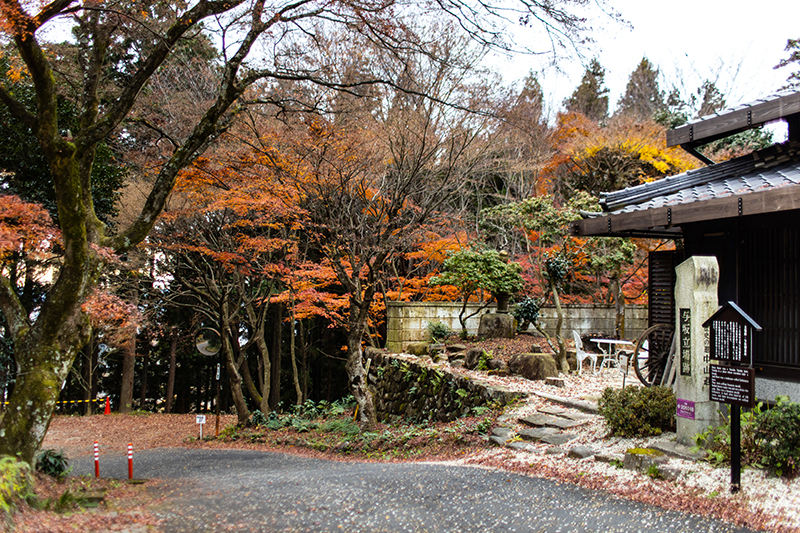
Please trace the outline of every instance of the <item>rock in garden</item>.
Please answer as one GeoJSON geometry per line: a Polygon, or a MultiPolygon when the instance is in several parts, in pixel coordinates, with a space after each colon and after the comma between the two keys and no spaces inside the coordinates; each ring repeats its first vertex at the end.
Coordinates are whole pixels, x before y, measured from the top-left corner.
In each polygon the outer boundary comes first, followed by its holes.
{"type": "Polygon", "coordinates": [[[406,352],[413,355],[418,356],[423,356],[428,354],[428,343],[424,342],[419,342],[415,343],[410,343],[406,348],[406,352]]]}
{"type": "Polygon", "coordinates": [[[593,456],[596,452],[591,448],[584,446],[577,446],[570,449],[567,455],[572,458],[582,459],[593,456]]]}
{"type": "Polygon", "coordinates": [[[550,354],[516,354],[509,360],[508,365],[510,371],[523,377],[530,380],[543,380],[549,377],[558,377],[558,372],[556,362],[550,354]]]}
{"type": "Polygon", "coordinates": [[[654,449],[648,448],[637,448],[627,450],[624,457],[623,466],[625,469],[634,470],[641,472],[646,472],[652,466],[658,466],[668,462],[668,458],[664,453],[654,449]]]}
{"type": "Polygon", "coordinates": [[[488,339],[499,338],[507,338],[511,339],[515,337],[516,327],[515,320],[512,315],[505,313],[488,313],[481,316],[478,331],[478,336],[488,339]]]}
{"type": "Polygon", "coordinates": [[[466,353],[464,360],[464,367],[471,370],[477,367],[484,352],[484,350],[480,348],[470,348],[466,353]]]}

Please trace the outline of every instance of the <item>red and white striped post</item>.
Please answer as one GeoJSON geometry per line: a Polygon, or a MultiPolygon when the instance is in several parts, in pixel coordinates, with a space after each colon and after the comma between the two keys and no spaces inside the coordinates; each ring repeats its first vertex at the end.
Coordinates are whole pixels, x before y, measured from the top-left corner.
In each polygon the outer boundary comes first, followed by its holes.
{"type": "Polygon", "coordinates": [[[94,441],[94,451],[95,473],[95,477],[99,479],[99,446],[98,441],[94,441]]]}
{"type": "Polygon", "coordinates": [[[133,479],[133,448],[132,443],[128,443],[128,472],[129,480],[133,479]]]}

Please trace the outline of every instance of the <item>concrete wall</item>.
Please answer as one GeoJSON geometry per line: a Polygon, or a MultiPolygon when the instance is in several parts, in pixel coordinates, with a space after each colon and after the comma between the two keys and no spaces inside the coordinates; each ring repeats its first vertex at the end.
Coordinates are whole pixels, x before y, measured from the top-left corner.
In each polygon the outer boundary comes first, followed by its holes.
{"type": "MultiPolygon", "coordinates": [[[[454,332],[459,332],[461,328],[458,318],[461,307],[461,303],[441,302],[389,302],[387,309],[387,351],[397,353],[403,352],[409,343],[430,340],[427,330],[428,323],[438,321],[449,325],[454,332]]],[[[581,334],[589,332],[602,332],[613,335],[615,313],[613,305],[597,304],[574,304],[562,306],[565,316],[562,333],[569,338],[573,329],[581,334]]],[[[625,315],[625,338],[632,340],[636,340],[647,327],[647,305],[626,306],[625,315]]],[[[542,321],[548,334],[554,334],[557,317],[554,306],[546,306],[541,310],[542,321]]],[[[477,334],[481,314],[494,311],[494,304],[467,321],[467,328],[470,335],[477,334]]],[[[466,315],[479,308],[479,304],[469,304],[466,315]]]]}

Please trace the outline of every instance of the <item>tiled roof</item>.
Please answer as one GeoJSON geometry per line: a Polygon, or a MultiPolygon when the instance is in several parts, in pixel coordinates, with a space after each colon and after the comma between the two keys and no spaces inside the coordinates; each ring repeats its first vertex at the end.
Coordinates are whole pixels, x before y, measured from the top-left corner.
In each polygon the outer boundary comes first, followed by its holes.
{"type": "Polygon", "coordinates": [[[688,121],[685,125],[691,125],[706,121],[730,114],[734,112],[777,100],[783,97],[790,96],[797,93],[797,89],[786,89],[758,99],[750,102],[739,104],[735,106],[694,119],[688,121]]]}
{"type": "Polygon", "coordinates": [[[725,162],[618,191],[604,194],[600,201],[604,211],[616,214],[673,206],[714,199],[746,194],[800,184],[800,144],[787,142],[725,162]]]}

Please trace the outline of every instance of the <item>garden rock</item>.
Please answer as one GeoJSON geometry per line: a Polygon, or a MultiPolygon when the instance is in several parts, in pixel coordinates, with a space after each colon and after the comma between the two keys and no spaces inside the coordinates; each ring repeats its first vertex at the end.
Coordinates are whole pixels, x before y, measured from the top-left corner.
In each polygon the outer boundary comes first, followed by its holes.
{"type": "Polygon", "coordinates": [[[540,441],[547,437],[557,434],[559,432],[555,429],[551,428],[547,428],[537,427],[539,428],[523,429],[519,430],[518,433],[520,437],[526,440],[536,441],[540,441]]]}
{"type": "Polygon", "coordinates": [[[560,446],[567,443],[576,438],[576,435],[571,433],[555,433],[557,434],[548,435],[541,439],[541,441],[554,446],[560,446]]]}
{"type": "Polygon", "coordinates": [[[478,336],[489,339],[498,338],[514,338],[516,330],[515,318],[512,315],[503,313],[488,313],[481,316],[478,331],[478,336]]]}
{"type": "Polygon", "coordinates": [[[480,348],[471,348],[466,352],[464,360],[464,367],[470,370],[472,370],[477,367],[484,352],[484,350],[480,348]]]}
{"type": "Polygon", "coordinates": [[[406,348],[406,352],[412,355],[419,356],[417,357],[423,356],[428,354],[428,343],[422,342],[416,343],[410,343],[406,348]]]}
{"type": "Polygon", "coordinates": [[[596,452],[591,448],[584,446],[577,446],[570,449],[567,453],[568,457],[580,459],[584,459],[588,457],[594,456],[596,452]]]}
{"type": "Polygon", "coordinates": [[[530,380],[543,380],[549,377],[558,377],[558,372],[556,362],[550,354],[516,354],[509,360],[508,365],[509,369],[512,373],[517,374],[530,380]]]}
{"type": "Polygon", "coordinates": [[[582,424],[582,422],[575,421],[545,414],[535,413],[535,414],[519,419],[519,422],[534,427],[552,427],[560,429],[569,429],[582,424]]]}
{"type": "Polygon", "coordinates": [[[650,448],[637,448],[626,451],[623,461],[623,468],[630,470],[634,470],[645,473],[653,466],[659,467],[668,462],[668,458],[663,452],[650,448]]]}
{"type": "Polygon", "coordinates": [[[515,441],[507,442],[506,447],[516,450],[521,451],[529,452],[533,452],[537,449],[529,443],[517,440],[515,441]]]}

